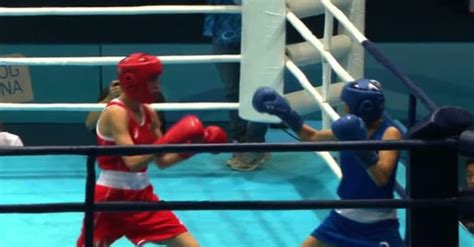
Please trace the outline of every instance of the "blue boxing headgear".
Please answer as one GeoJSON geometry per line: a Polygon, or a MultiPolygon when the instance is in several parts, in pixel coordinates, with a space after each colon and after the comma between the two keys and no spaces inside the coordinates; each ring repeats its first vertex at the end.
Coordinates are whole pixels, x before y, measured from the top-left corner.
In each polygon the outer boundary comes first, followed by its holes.
{"type": "Polygon", "coordinates": [[[382,116],[384,110],[384,106],[385,98],[383,93],[379,82],[374,80],[365,79],[361,79],[356,81],[347,83],[344,87],[341,93],[341,100],[347,104],[349,108],[349,112],[361,118],[368,125],[382,116]]]}

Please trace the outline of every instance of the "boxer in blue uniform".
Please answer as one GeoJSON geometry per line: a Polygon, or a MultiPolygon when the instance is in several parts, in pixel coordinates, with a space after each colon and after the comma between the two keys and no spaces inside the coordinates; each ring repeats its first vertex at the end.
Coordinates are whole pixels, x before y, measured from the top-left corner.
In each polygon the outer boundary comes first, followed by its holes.
{"type": "MultiPolygon", "coordinates": [[[[293,110],[283,97],[271,88],[265,87],[259,88],[253,96],[253,106],[257,111],[277,116],[297,134],[303,141],[340,140],[400,140],[402,136],[400,130],[388,122],[383,116],[385,98],[380,83],[374,80],[361,79],[346,84],[341,93],[341,100],[345,102],[345,111],[349,114],[333,122],[330,130],[317,130],[305,124],[301,117],[293,110]]],[[[399,232],[399,222],[395,209],[381,209],[338,209],[332,210],[327,218],[311,234],[302,244],[303,247],[339,246],[373,246],[394,247],[405,246],[399,232]]],[[[338,195],[343,199],[392,199],[395,185],[395,178],[399,155],[399,150],[349,150],[340,152],[340,164],[343,175],[338,188],[338,195]]]]}

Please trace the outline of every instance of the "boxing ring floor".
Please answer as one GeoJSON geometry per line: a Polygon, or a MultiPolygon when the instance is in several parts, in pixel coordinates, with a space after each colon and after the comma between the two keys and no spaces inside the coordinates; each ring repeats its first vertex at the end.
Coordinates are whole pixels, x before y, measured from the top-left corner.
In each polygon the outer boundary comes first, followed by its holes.
{"type": "MultiPolygon", "coordinates": [[[[270,161],[266,163],[264,168],[251,172],[235,172],[226,167],[225,162],[230,154],[200,154],[174,167],[164,170],[150,167],[149,173],[156,192],[163,200],[278,200],[335,199],[338,179],[326,164],[315,154],[310,152],[298,153],[273,153],[270,161]]],[[[298,246],[308,235],[327,215],[328,210],[281,211],[174,211],[203,246],[257,246],[264,247],[287,246],[298,246]]],[[[52,155],[48,156],[0,157],[0,204],[21,203],[81,202],[85,193],[86,156],[60,156],[52,155]]],[[[0,246],[73,246],[80,231],[83,213],[59,213],[57,214],[0,214],[0,246]]],[[[267,135],[268,142],[286,142],[295,141],[281,130],[271,129],[267,135]]],[[[460,246],[473,246],[474,238],[460,226],[460,246]]],[[[405,167],[400,164],[397,177],[400,184],[405,184],[405,167]]],[[[402,237],[405,231],[405,210],[399,210],[402,237]]],[[[112,246],[132,246],[123,237],[112,246]]],[[[308,122],[313,126],[320,128],[320,122],[308,122]]]]}

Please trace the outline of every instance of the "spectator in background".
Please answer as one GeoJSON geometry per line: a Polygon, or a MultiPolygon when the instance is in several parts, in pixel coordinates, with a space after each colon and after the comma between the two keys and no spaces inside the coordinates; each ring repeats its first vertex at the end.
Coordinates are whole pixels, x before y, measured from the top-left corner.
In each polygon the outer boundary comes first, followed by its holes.
{"type": "MultiPolygon", "coordinates": [[[[467,186],[466,190],[460,192],[460,196],[464,198],[474,198],[474,159],[470,159],[466,161],[466,180],[467,186]]],[[[469,208],[460,212],[460,219],[464,226],[473,234],[474,234],[474,208],[469,208]]]]}
{"type": "MultiPolygon", "coordinates": [[[[462,191],[460,191],[460,196],[464,198],[474,198],[474,159],[468,159],[465,164],[466,174],[466,178],[467,186],[466,190],[462,191]]],[[[464,210],[460,211],[460,220],[465,227],[473,234],[474,234],[474,208],[469,208],[464,210]]]]}
{"type": "MultiPolygon", "coordinates": [[[[465,164],[466,174],[467,189],[463,191],[460,192],[460,196],[464,198],[474,198],[474,159],[468,159],[465,164]]],[[[460,211],[460,220],[463,224],[471,233],[472,234],[474,234],[474,208],[470,208],[460,211]]]]}
{"type": "MultiPolygon", "coordinates": [[[[241,54],[241,14],[210,14],[205,17],[203,35],[212,38],[212,48],[214,54],[241,54]]],[[[230,131],[231,137],[234,142],[242,143],[257,142],[265,142],[265,136],[268,128],[266,124],[250,122],[240,118],[237,111],[229,111],[230,131]]],[[[224,85],[225,93],[226,102],[239,102],[240,64],[241,63],[217,63],[216,66],[221,80],[224,85]]],[[[243,153],[235,153],[226,163],[231,169],[239,171],[251,171],[256,169],[270,158],[270,153],[245,152],[243,153]]],[[[209,5],[240,5],[242,0],[206,0],[209,5]]]]}
{"type": "MultiPolygon", "coordinates": [[[[104,89],[99,96],[98,103],[107,103],[114,99],[119,97],[122,91],[119,84],[119,80],[114,80],[110,83],[109,87],[104,89]]],[[[100,112],[90,112],[87,117],[85,124],[87,128],[95,133],[96,124],[98,119],[100,115],[100,112]]],[[[159,119],[161,123],[160,128],[163,134],[166,129],[165,126],[165,117],[163,112],[157,112],[159,119]]],[[[164,96],[161,92],[157,93],[155,103],[161,103],[165,102],[164,96]]]]}
{"type": "Polygon", "coordinates": [[[474,159],[469,159],[466,163],[466,174],[467,190],[472,191],[474,191],[474,159]]]}
{"type": "Polygon", "coordinates": [[[3,125],[4,124],[0,123],[0,146],[23,146],[23,143],[20,137],[17,135],[7,132],[3,130],[3,125]]]}

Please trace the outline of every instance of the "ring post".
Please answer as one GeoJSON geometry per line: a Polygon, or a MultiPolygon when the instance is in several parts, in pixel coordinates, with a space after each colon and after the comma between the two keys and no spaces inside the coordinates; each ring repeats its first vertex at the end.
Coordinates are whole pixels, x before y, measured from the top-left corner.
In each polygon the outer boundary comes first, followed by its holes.
{"type": "MultiPolygon", "coordinates": [[[[409,197],[413,199],[435,199],[452,198],[458,196],[458,151],[456,147],[445,148],[417,149],[412,149],[409,153],[409,167],[407,177],[407,186],[409,197]]],[[[414,208],[408,210],[407,215],[407,230],[409,246],[433,246],[433,242],[438,246],[458,246],[458,212],[456,208],[440,207],[414,208]]],[[[474,118],[472,114],[462,108],[454,107],[440,107],[432,112],[427,119],[418,123],[411,128],[408,133],[408,138],[428,139],[445,139],[453,136],[457,136],[474,123],[474,118]]]]}
{"type": "Polygon", "coordinates": [[[269,115],[256,112],[252,106],[252,99],[253,95],[258,88],[265,86],[274,88],[278,93],[283,94],[283,76],[285,65],[286,25],[286,5],[284,0],[250,0],[246,1],[242,1],[242,29],[241,52],[240,88],[239,95],[239,116],[247,120],[260,122],[279,123],[279,119],[269,115]]]}

